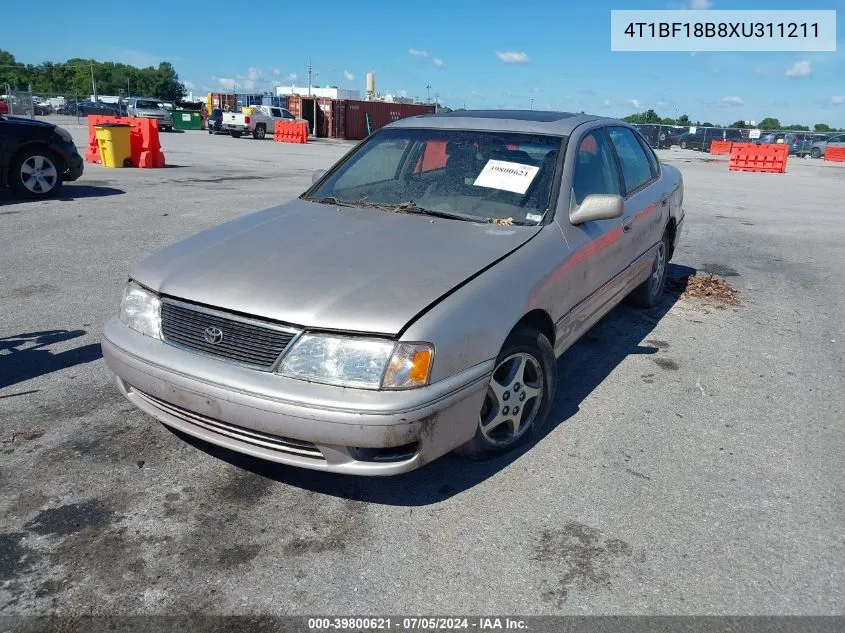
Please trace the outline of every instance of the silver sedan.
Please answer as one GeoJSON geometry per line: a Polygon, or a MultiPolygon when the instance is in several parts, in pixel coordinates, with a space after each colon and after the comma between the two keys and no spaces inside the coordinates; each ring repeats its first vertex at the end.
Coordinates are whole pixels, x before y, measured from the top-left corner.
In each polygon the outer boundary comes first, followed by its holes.
{"type": "Polygon", "coordinates": [[[539,437],[556,389],[556,359],[625,296],[646,307],[660,302],[668,265],[683,227],[683,182],[679,170],[661,163],[635,129],[618,120],[569,113],[476,111],[402,119],[375,133],[325,173],[315,174],[314,184],[298,199],[209,229],[152,255],[132,271],[117,315],[105,328],[102,350],[122,393],[136,406],[174,429],[241,453],[306,468],[363,475],[391,475],[415,469],[452,450],[476,460],[496,456],[539,437]]]}

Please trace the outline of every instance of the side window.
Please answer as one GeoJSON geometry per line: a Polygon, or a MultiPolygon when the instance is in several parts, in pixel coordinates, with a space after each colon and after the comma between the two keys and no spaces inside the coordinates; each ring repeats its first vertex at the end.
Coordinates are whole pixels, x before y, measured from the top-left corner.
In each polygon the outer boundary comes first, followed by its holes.
{"type": "Polygon", "coordinates": [[[652,177],[656,178],[659,173],[659,163],[653,150],[644,139],[638,137],[637,139],[640,143],[643,150],[650,165],[652,177]]]}
{"type": "Polygon", "coordinates": [[[271,108],[270,110],[272,118],[282,118],[283,116],[282,110],[278,108],[271,108]]]}
{"type": "Polygon", "coordinates": [[[618,156],[624,180],[626,192],[633,192],[653,179],[651,167],[643,149],[630,129],[619,127],[608,128],[608,133],[618,156]]]}
{"type": "Polygon", "coordinates": [[[590,132],[579,142],[576,158],[576,164],[573,177],[573,190],[576,204],[580,205],[588,194],[620,194],[618,173],[610,145],[601,128],[590,132]]]}
{"type": "Polygon", "coordinates": [[[291,119],[295,118],[289,111],[285,109],[281,109],[281,116],[285,118],[289,118],[291,119]]]}

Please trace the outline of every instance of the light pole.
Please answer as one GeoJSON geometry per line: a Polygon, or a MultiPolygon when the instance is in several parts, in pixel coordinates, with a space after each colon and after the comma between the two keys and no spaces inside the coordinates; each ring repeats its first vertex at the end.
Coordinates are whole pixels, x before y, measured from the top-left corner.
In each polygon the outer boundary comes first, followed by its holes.
{"type": "Polygon", "coordinates": [[[429,85],[426,86],[427,94],[427,103],[430,103],[431,101],[430,92],[431,86],[429,85]]]}
{"type": "Polygon", "coordinates": [[[533,110],[533,104],[534,98],[529,98],[530,105],[530,109],[533,110]]]}

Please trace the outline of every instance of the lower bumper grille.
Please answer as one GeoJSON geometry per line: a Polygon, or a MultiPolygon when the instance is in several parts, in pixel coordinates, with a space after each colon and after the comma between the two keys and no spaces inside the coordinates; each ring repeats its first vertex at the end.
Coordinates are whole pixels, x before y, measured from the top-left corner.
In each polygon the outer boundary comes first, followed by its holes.
{"type": "Polygon", "coordinates": [[[147,403],[164,412],[183,421],[217,434],[232,438],[242,442],[263,448],[298,456],[321,460],[325,460],[317,446],[311,442],[278,436],[248,429],[196,413],[172,404],[133,388],[132,392],[147,403]]]}

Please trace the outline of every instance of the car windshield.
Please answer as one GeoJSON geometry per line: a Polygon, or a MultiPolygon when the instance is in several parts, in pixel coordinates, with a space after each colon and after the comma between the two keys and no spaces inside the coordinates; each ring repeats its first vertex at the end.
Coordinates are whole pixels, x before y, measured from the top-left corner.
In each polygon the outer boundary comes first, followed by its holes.
{"type": "Polygon", "coordinates": [[[399,128],[381,130],[368,140],[334,172],[310,192],[306,199],[335,203],[377,207],[389,211],[430,212],[464,219],[533,225],[541,222],[549,206],[559,157],[565,137],[499,132],[399,128]]]}
{"type": "Polygon", "coordinates": [[[138,100],[135,107],[139,109],[160,109],[158,102],[146,100],[138,100]]]}

